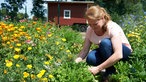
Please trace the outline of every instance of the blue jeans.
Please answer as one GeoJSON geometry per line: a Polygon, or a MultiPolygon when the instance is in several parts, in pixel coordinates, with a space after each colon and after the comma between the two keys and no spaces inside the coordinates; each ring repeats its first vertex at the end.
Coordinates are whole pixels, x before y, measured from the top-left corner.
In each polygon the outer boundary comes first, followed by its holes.
{"type": "MultiPolygon", "coordinates": [[[[113,51],[112,44],[110,39],[106,38],[107,39],[103,39],[100,44],[99,47],[100,48],[95,49],[90,52],[89,53],[87,56],[86,60],[87,64],[91,65],[96,66],[100,64],[109,58],[113,53],[113,51]]],[[[123,44],[122,43],[123,58],[121,60],[123,61],[128,60],[131,53],[131,50],[123,44]]],[[[112,67],[106,68],[106,75],[112,74],[116,72],[116,70],[114,66],[110,66],[112,67]]]]}

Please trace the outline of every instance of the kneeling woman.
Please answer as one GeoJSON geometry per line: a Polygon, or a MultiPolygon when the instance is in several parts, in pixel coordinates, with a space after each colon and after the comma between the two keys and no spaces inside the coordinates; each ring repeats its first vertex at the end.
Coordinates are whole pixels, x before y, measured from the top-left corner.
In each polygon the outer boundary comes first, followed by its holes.
{"type": "Polygon", "coordinates": [[[113,65],[120,60],[128,60],[128,58],[132,51],[131,46],[122,29],[118,24],[114,22],[110,19],[110,15],[105,11],[105,9],[99,6],[92,6],[86,11],[85,15],[89,25],[87,29],[86,35],[83,48],[76,59],[75,58],[75,62],[80,62],[84,59],[86,58],[86,62],[90,65],[93,65],[89,69],[90,72],[95,75],[101,71],[101,70],[106,69],[106,73],[107,75],[115,73],[116,70],[113,65]],[[96,44],[99,46],[98,48],[93,50],[90,53],[89,51],[92,43],[96,44]]]}

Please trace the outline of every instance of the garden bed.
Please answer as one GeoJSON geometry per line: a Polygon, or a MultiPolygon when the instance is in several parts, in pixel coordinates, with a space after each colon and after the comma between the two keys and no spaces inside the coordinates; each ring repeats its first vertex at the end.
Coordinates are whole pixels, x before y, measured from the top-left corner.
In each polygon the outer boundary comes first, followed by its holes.
{"type": "MultiPolygon", "coordinates": [[[[28,22],[19,23],[5,22],[0,22],[0,72],[0,81],[5,82],[20,82],[24,81],[29,82],[64,82],[94,82],[99,80],[100,78],[98,75],[94,76],[87,70],[88,66],[85,62],[77,64],[73,62],[75,61],[74,60],[77,55],[82,48],[83,39],[81,33],[73,30],[69,27],[68,26],[59,28],[55,26],[48,23],[42,23],[38,21],[30,21],[28,22]]],[[[117,69],[117,74],[113,75],[110,77],[111,81],[115,81],[126,82],[142,82],[146,81],[146,66],[145,62],[146,56],[146,40],[145,42],[146,36],[146,25],[145,21],[141,20],[142,23],[136,26],[131,29],[130,25],[128,25],[123,29],[125,32],[132,46],[133,50],[132,56],[130,61],[126,62],[120,62],[115,65],[117,69]]]]}

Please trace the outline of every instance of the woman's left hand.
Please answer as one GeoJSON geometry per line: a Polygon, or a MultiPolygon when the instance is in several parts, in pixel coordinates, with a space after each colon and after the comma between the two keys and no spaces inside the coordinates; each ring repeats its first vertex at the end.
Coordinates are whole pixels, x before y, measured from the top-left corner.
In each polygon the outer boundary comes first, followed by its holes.
{"type": "Polygon", "coordinates": [[[88,70],[94,75],[95,75],[100,72],[99,68],[97,67],[89,67],[88,70]]]}

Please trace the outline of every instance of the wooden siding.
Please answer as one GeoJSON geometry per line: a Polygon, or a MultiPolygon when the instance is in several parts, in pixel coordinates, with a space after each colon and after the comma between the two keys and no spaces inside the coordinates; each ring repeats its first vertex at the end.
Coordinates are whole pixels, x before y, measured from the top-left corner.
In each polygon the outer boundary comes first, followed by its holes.
{"type": "MultiPolygon", "coordinates": [[[[84,15],[88,5],[87,3],[82,4],[80,3],[60,3],[60,9],[59,24],[62,25],[71,25],[75,23],[79,23],[84,24],[86,23],[86,21],[84,17],[84,15]],[[64,10],[70,10],[71,12],[71,18],[69,19],[64,19],[63,15],[64,17],[64,10]]],[[[56,2],[57,3],[52,2],[54,3],[48,2],[48,20],[53,21],[57,24],[58,24],[58,3],[56,2]]]]}

